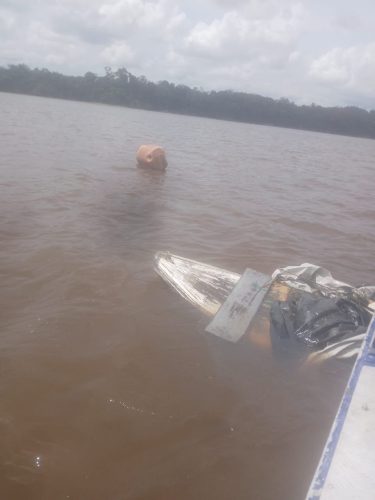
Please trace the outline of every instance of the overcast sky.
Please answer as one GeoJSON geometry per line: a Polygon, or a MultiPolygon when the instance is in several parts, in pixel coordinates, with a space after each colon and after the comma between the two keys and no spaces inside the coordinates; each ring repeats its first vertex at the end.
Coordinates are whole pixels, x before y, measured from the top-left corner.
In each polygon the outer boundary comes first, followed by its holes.
{"type": "Polygon", "coordinates": [[[144,75],[151,80],[158,81],[163,79],[206,89],[234,89],[278,98],[286,97],[298,103],[317,103],[325,105],[355,105],[375,109],[375,0],[95,0],[0,0],[0,65],[24,62],[32,67],[44,67],[67,74],[83,74],[88,71],[104,74],[103,66],[125,67],[136,75],[144,75]]]}

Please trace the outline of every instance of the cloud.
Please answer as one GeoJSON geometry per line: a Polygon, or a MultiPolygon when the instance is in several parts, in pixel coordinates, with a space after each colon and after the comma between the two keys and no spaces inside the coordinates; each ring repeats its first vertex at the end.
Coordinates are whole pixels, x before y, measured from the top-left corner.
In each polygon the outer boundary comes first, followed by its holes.
{"type": "Polygon", "coordinates": [[[346,14],[345,12],[337,13],[337,17],[334,18],[334,23],[341,29],[348,31],[356,31],[360,30],[364,28],[364,23],[360,15],[357,13],[346,14]]]}
{"type": "Polygon", "coordinates": [[[373,96],[375,87],[375,42],[370,44],[345,48],[335,48],[330,50],[313,61],[311,65],[309,75],[321,83],[329,86],[334,85],[345,88],[354,90],[363,94],[373,96]]]}
{"type": "Polygon", "coordinates": [[[343,50],[335,48],[331,50],[312,62],[310,70],[310,75],[322,82],[340,84],[346,84],[350,78],[350,74],[349,67],[343,59],[343,50]]]}
{"type": "Polygon", "coordinates": [[[370,107],[373,102],[374,74],[374,35],[371,21],[375,14],[375,4],[370,0],[358,0],[353,5],[336,0],[328,4],[323,0],[183,0],[42,0],[33,3],[27,0],[0,0],[0,65],[23,63],[71,74],[84,74],[87,70],[103,74],[103,66],[124,67],[136,74],[143,74],[153,81],[168,79],[175,82],[208,89],[233,89],[277,97],[285,96],[298,102],[321,102],[325,104],[359,103],[370,107]]]}
{"type": "Polygon", "coordinates": [[[246,8],[246,14],[235,10],[227,12],[219,19],[215,19],[211,23],[199,22],[192,29],[185,40],[185,49],[197,55],[208,58],[233,58],[240,59],[249,55],[262,53],[266,58],[276,51],[282,51],[294,41],[301,31],[303,11],[300,5],[292,5],[289,9],[275,10],[272,16],[266,17],[264,9],[258,9],[258,3],[255,10],[246,8]]]}
{"type": "Polygon", "coordinates": [[[133,38],[145,40],[156,36],[163,39],[179,27],[184,18],[183,13],[168,0],[151,1],[141,0],[120,0],[98,3],[92,5],[81,1],[71,5],[60,4],[58,9],[52,14],[54,27],[60,32],[73,34],[78,38],[90,43],[111,43],[115,40],[128,40],[133,38]]]}
{"type": "Polygon", "coordinates": [[[15,23],[15,19],[12,15],[11,13],[4,9],[0,9],[0,35],[6,31],[9,32],[13,28],[15,23]]]}
{"type": "Polygon", "coordinates": [[[39,0],[30,11],[30,4],[25,0],[3,1],[0,10],[0,38],[3,42],[0,48],[0,64],[6,64],[24,62],[33,66],[45,66],[49,64],[52,69],[82,74],[88,70],[100,71],[103,65],[127,65],[131,69],[153,68],[157,59],[166,59],[166,55],[178,36],[179,31],[186,20],[184,12],[171,0],[66,0],[51,3],[46,0],[39,0]]]}
{"type": "Polygon", "coordinates": [[[134,60],[135,54],[126,42],[116,42],[104,48],[100,54],[103,61],[106,65],[117,66],[126,66],[130,64],[134,60]]]}
{"type": "MultiPolygon", "coordinates": [[[[306,21],[307,13],[298,2],[284,2],[280,7],[280,2],[265,0],[267,1],[236,2],[237,9],[222,12],[209,21],[195,23],[183,39],[183,43],[179,49],[179,54],[185,58],[185,68],[190,66],[190,81],[200,76],[205,88],[239,90],[268,95],[275,97],[285,96],[295,98],[294,78],[301,65],[302,55],[298,48],[299,41],[303,33],[306,21]]],[[[180,60],[179,65],[184,68],[180,60]]]]}
{"type": "Polygon", "coordinates": [[[101,6],[98,11],[103,20],[103,24],[108,24],[114,27],[118,26],[122,27],[135,25],[141,28],[150,28],[160,23],[165,17],[165,13],[163,7],[162,2],[152,2],[140,0],[119,0],[113,3],[106,3],[101,6]]]}

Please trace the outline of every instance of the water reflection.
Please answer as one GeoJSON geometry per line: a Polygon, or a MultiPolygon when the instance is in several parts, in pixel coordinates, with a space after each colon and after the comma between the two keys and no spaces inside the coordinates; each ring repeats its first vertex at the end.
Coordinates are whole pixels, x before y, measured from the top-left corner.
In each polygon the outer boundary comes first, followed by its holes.
{"type": "Polygon", "coordinates": [[[158,248],[161,234],[164,226],[164,221],[167,216],[167,196],[165,191],[166,173],[136,168],[131,174],[126,176],[126,182],[112,186],[112,191],[107,194],[98,216],[102,221],[102,226],[105,230],[107,243],[111,246],[111,251],[117,252],[120,246],[120,254],[132,258],[137,254],[158,248]]]}
{"type": "Polygon", "coordinates": [[[150,182],[154,187],[157,186],[164,185],[167,174],[167,170],[164,171],[150,168],[146,168],[136,167],[137,175],[139,178],[144,180],[144,182],[150,182]]]}

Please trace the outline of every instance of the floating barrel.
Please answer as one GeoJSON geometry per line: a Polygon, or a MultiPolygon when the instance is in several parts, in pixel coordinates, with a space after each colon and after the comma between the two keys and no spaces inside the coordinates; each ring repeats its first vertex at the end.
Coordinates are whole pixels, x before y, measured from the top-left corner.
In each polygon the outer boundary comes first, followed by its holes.
{"type": "Polygon", "coordinates": [[[142,145],[138,150],[136,155],[138,166],[141,167],[159,170],[164,170],[167,166],[167,162],[165,153],[164,149],[157,145],[142,145]]]}

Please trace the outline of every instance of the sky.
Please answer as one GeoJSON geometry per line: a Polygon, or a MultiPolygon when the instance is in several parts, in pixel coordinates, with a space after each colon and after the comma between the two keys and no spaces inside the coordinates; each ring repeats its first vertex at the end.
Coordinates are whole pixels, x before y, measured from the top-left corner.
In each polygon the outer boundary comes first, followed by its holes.
{"type": "Polygon", "coordinates": [[[0,0],[0,66],[20,63],[73,75],[84,74],[88,71],[104,75],[104,66],[110,66],[114,70],[123,66],[137,76],[144,75],[151,81],[165,80],[208,90],[221,90],[228,89],[258,94],[275,98],[287,98],[299,104],[320,104],[325,106],[352,105],[375,110],[375,0],[106,0],[0,0]]]}

